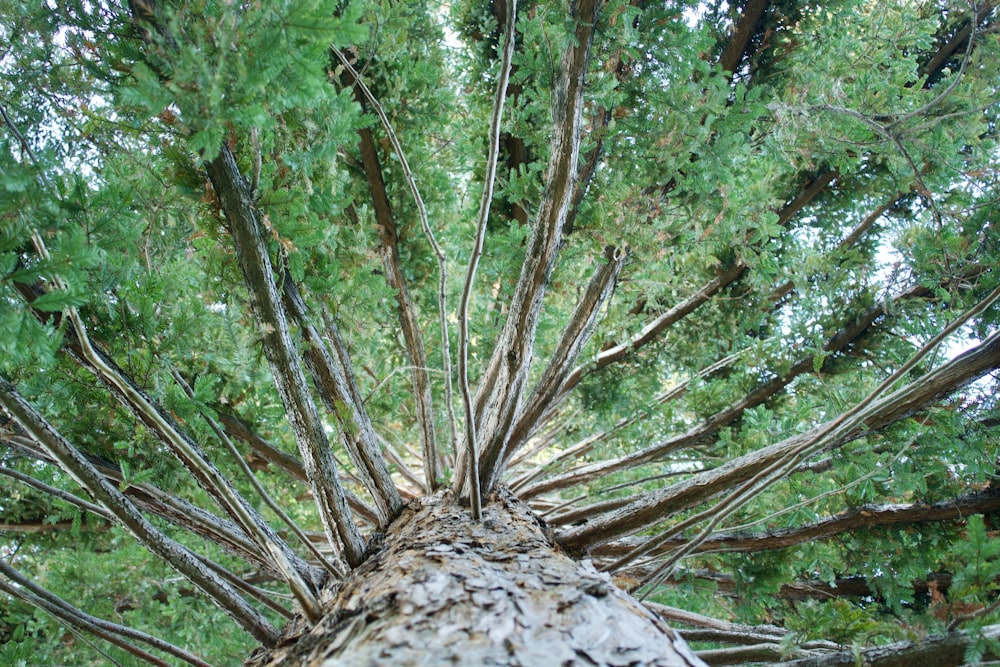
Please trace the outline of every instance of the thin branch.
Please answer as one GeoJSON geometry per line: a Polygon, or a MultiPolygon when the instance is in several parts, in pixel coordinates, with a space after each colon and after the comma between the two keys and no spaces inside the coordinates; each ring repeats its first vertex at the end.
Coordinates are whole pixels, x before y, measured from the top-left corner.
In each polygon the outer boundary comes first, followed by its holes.
{"type": "MultiPolygon", "coordinates": [[[[442,364],[445,380],[445,396],[451,439],[452,451],[457,451],[458,441],[452,383],[451,357],[447,316],[447,265],[445,253],[438,242],[430,225],[424,203],[400,141],[388,117],[377,99],[366,85],[361,76],[342,52],[333,45],[331,49],[347,72],[352,76],[357,86],[378,117],[398,158],[405,179],[413,197],[424,234],[431,246],[437,260],[439,276],[438,289],[439,321],[442,349],[442,364]]],[[[433,452],[433,459],[437,461],[437,453],[433,452]]]]}
{"type": "MultiPolygon", "coordinates": [[[[220,424],[202,410],[200,414],[230,454],[232,459],[260,498],[293,533],[306,548],[310,550],[319,563],[334,577],[342,578],[346,575],[332,563],[328,561],[299,527],[275,501],[259,482],[253,472],[220,424]]],[[[189,398],[194,399],[195,395],[193,390],[176,368],[172,368],[171,373],[177,383],[189,398]]],[[[306,589],[303,593],[310,598],[306,602],[318,609],[319,604],[314,595],[306,589]]],[[[298,599],[300,593],[297,587],[293,587],[293,592],[298,599]]]]}
{"type": "Polygon", "coordinates": [[[59,499],[72,505],[83,511],[89,512],[97,516],[110,521],[114,520],[113,515],[104,508],[56,487],[49,485],[21,472],[0,465],[0,474],[23,483],[41,492],[59,499]]]}
{"type": "Polygon", "coordinates": [[[477,439],[477,422],[469,380],[468,364],[469,346],[468,322],[472,292],[475,284],[475,278],[485,239],[485,234],[494,192],[499,154],[501,125],[515,42],[516,0],[506,0],[506,19],[504,48],[488,133],[488,151],[482,192],[476,226],[476,235],[469,261],[458,312],[459,334],[459,353],[458,372],[459,386],[465,414],[465,423],[463,447],[465,465],[463,478],[456,478],[456,484],[460,486],[468,485],[472,516],[477,521],[481,519],[481,480],[479,464],[479,443],[477,439]]]}
{"type": "Polygon", "coordinates": [[[977,633],[955,632],[875,647],[861,649],[851,648],[837,653],[785,662],[772,662],[773,667],[853,667],[860,664],[876,667],[911,667],[915,665],[933,665],[937,667],[958,667],[968,664],[964,658],[966,650],[977,637],[988,639],[992,643],[1000,638],[1000,625],[990,625],[979,629],[977,633]]]}
{"type": "MultiPolygon", "coordinates": [[[[663,517],[682,511],[737,486],[777,463],[784,462],[802,450],[803,446],[816,440],[817,435],[830,426],[830,422],[757,451],[735,458],[712,470],[697,474],[680,483],[621,502],[617,501],[603,513],[596,506],[587,521],[561,532],[556,539],[568,549],[581,549],[597,546],[661,521],[663,517]]],[[[913,413],[1000,366],[1000,334],[995,334],[976,347],[953,359],[870,406],[861,417],[852,420],[852,429],[838,433],[835,440],[827,439],[826,448],[836,448],[869,432],[880,430],[913,413]]]]}
{"type": "Polygon", "coordinates": [[[973,317],[982,312],[1000,298],[1000,288],[996,288],[990,295],[961,314],[865,397],[850,409],[821,427],[815,433],[782,458],[768,465],[714,506],[685,520],[668,531],[673,533],[707,520],[707,524],[697,536],[687,541],[661,566],[647,577],[643,584],[649,586],[646,594],[652,591],[658,582],[670,574],[678,562],[692,553],[709,538],[720,523],[780,479],[784,478],[792,469],[815,452],[832,447],[844,433],[859,429],[869,414],[868,409],[876,400],[934,350],[952,333],[973,317]]]}
{"type": "Polygon", "coordinates": [[[317,582],[306,583],[302,574],[309,575],[311,569],[299,560],[295,565],[290,557],[290,550],[214,466],[205,459],[200,450],[174,427],[173,423],[163,418],[161,413],[128,381],[115,371],[91,345],[82,321],[75,309],[69,308],[68,313],[86,360],[102,379],[114,385],[120,394],[126,397],[129,405],[143,414],[146,422],[153,422],[157,433],[166,437],[168,443],[188,469],[197,471],[196,477],[206,480],[214,496],[222,501],[222,505],[254,540],[265,555],[282,574],[286,581],[299,598],[307,615],[320,617],[319,604],[309,587],[315,587],[317,582]]]}
{"type": "MultiPolygon", "coordinates": [[[[110,622],[88,614],[30,580],[0,558],[0,573],[22,589],[5,585],[0,580],[0,586],[9,594],[24,598],[25,591],[31,595],[28,602],[43,609],[78,628],[92,633],[132,653],[128,647],[122,645],[118,638],[122,638],[140,641],[196,667],[212,667],[211,664],[183,649],[150,634],[122,625],[110,622]]],[[[147,657],[133,653],[144,660],[150,661],[147,657]]],[[[169,664],[158,660],[152,664],[169,664]]]]}

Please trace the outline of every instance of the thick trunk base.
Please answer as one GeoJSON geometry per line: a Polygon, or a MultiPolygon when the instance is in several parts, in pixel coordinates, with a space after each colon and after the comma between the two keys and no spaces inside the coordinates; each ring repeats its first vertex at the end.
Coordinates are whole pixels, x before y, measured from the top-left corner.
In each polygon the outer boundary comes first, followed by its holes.
{"type": "Polygon", "coordinates": [[[382,549],[330,592],[324,602],[330,611],[323,621],[310,630],[299,621],[291,623],[282,642],[276,649],[250,657],[248,667],[309,667],[443,665],[547,667],[558,666],[703,666],[681,638],[638,602],[589,565],[574,561],[555,547],[533,514],[506,492],[494,498],[484,509],[483,522],[475,523],[449,492],[414,501],[390,527],[382,549]]]}

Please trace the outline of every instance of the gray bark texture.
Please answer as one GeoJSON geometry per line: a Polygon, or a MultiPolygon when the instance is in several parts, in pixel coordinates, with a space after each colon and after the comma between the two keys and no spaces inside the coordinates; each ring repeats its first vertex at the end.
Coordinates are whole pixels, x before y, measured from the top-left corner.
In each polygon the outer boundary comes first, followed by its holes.
{"type": "Polygon", "coordinates": [[[546,667],[557,666],[704,666],[680,637],[641,604],[588,564],[574,561],[555,546],[543,525],[524,504],[502,489],[484,505],[482,522],[474,522],[449,490],[413,501],[389,528],[381,548],[346,579],[324,592],[325,619],[310,629],[301,619],[291,622],[277,648],[250,656],[245,667],[333,667],[443,665],[546,667]]]}

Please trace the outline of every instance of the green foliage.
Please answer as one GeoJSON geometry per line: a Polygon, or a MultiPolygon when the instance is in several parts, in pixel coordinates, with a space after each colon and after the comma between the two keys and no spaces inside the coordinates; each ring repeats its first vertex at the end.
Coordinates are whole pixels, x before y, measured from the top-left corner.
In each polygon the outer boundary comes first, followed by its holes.
{"type": "MultiPolygon", "coordinates": [[[[0,129],[0,373],[79,450],[118,473],[121,490],[146,485],[219,512],[164,444],[74,357],[66,314],[74,308],[101,349],[191,437],[238,490],[262,505],[207,421],[236,419],[288,457],[299,454],[253,319],[228,225],[203,167],[226,146],[254,191],[273,265],[296,281],[320,332],[332,321],[342,332],[361,396],[376,429],[419,474],[417,418],[395,289],[388,283],[357,132],[371,130],[396,230],[400,265],[426,347],[439,442],[448,440],[436,258],[423,232],[399,156],[372,111],[348,85],[330,45],[341,47],[380,102],[404,149],[451,276],[444,288],[454,357],[455,308],[471,251],[500,46],[499,3],[342,2],[161,2],[154,22],[134,20],[128,4],[0,2],[0,101],[7,119],[0,129]],[[175,371],[193,387],[193,398],[177,385],[175,371]]],[[[551,474],[632,454],[692,432],[702,435],[659,457],[538,499],[545,512],[655,492],[814,428],[851,408],[959,314],[1000,285],[1000,175],[996,167],[1000,57],[995,10],[983,13],[973,49],[959,48],[930,70],[941,49],[969,20],[964,2],[770,2],[733,73],[717,64],[739,18],[740,3],[605,1],[591,53],[579,149],[581,190],[543,299],[528,386],[541,376],[605,246],[628,248],[630,258],[578,361],[584,376],[530,443],[530,464],[546,462],[593,438],[582,454],[552,462],[551,474]],[[603,369],[600,354],[644,335],[653,321],[687,305],[686,315],[603,369]],[[881,309],[861,332],[853,324],[876,306],[881,309]]],[[[994,624],[1000,560],[993,515],[963,520],[865,529],[778,549],[694,553],[653,599],[736,622],[783,624],[786,648],[820,638],[858,646],[994,624]],[[790,601],[786,586],[799,582],[831,586],[863,580],[866,595],[790,601]],[[913,588],[931,573],[949,573],[951,586],[941,600],[913,588]]],[[[995,372],[897,423],[817,454],[739,507],[717,528],[761,538],[854,511],[944,501],[994,490],[999,455],[995,372]]],[[[45,531],[0,534],[0,557],[90,613],[156,633],[219,664],[237,664],[252,647],[227,616],[191,591],[120,531],[47,494],[0,475],[0,524],[46,526],[45,531]]],[[[508,314],[549,169],[553,83],[562,49],[573,37],[565,2],[519,3],[517,45],[502,125],[500,171],[469,322],[471,381],[478,383],[508,314]]],[[[104,664],[105,657],[49,617],[13,600],[0,602],[0,664],[104,664]]],[[[236,438],[261,483],[306,530],[322,532],[305,485],[236,438]]],[[[0,413],[0,465],[72,493],[81,493],[68,475],[13,446],[23,438],[0,413]]],[[[913,379],[998,330],[996,304],[920,364],[913,379]]],[[[172,535],[241,573],[248,564],[157,518],[172,535]]],[[[707,508],[680,507],[645,537],[707,508]]],[[[348,474],[334,415],[323,415],[348,474]]],[[[992,646],[978,639],[966,658],[972,662],[992,646]]],[[[122,665],[132,659],[101,644],[122,665]]]]}

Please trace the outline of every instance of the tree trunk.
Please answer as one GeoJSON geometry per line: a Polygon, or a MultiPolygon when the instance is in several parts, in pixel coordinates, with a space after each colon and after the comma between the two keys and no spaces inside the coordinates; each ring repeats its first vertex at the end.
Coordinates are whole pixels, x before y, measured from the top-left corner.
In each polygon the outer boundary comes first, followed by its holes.
{"type": "Polygon", "coordinates": [[[301,619],[290,623],[283,640],[271,651],[260,651],[247,661],[247,667],[403,665],[494,665],[545,666],[597,665],[704,666],[677,634],[588,563],[575,562],[554,545],[541,522],[507,491],[500,491],[484,508],[482,523],[474,522],[450,491],[415,500],[390,527],[381,549],[344,581],[324,593],[324,606],[330,611],[311,631],[301,619]]]}

